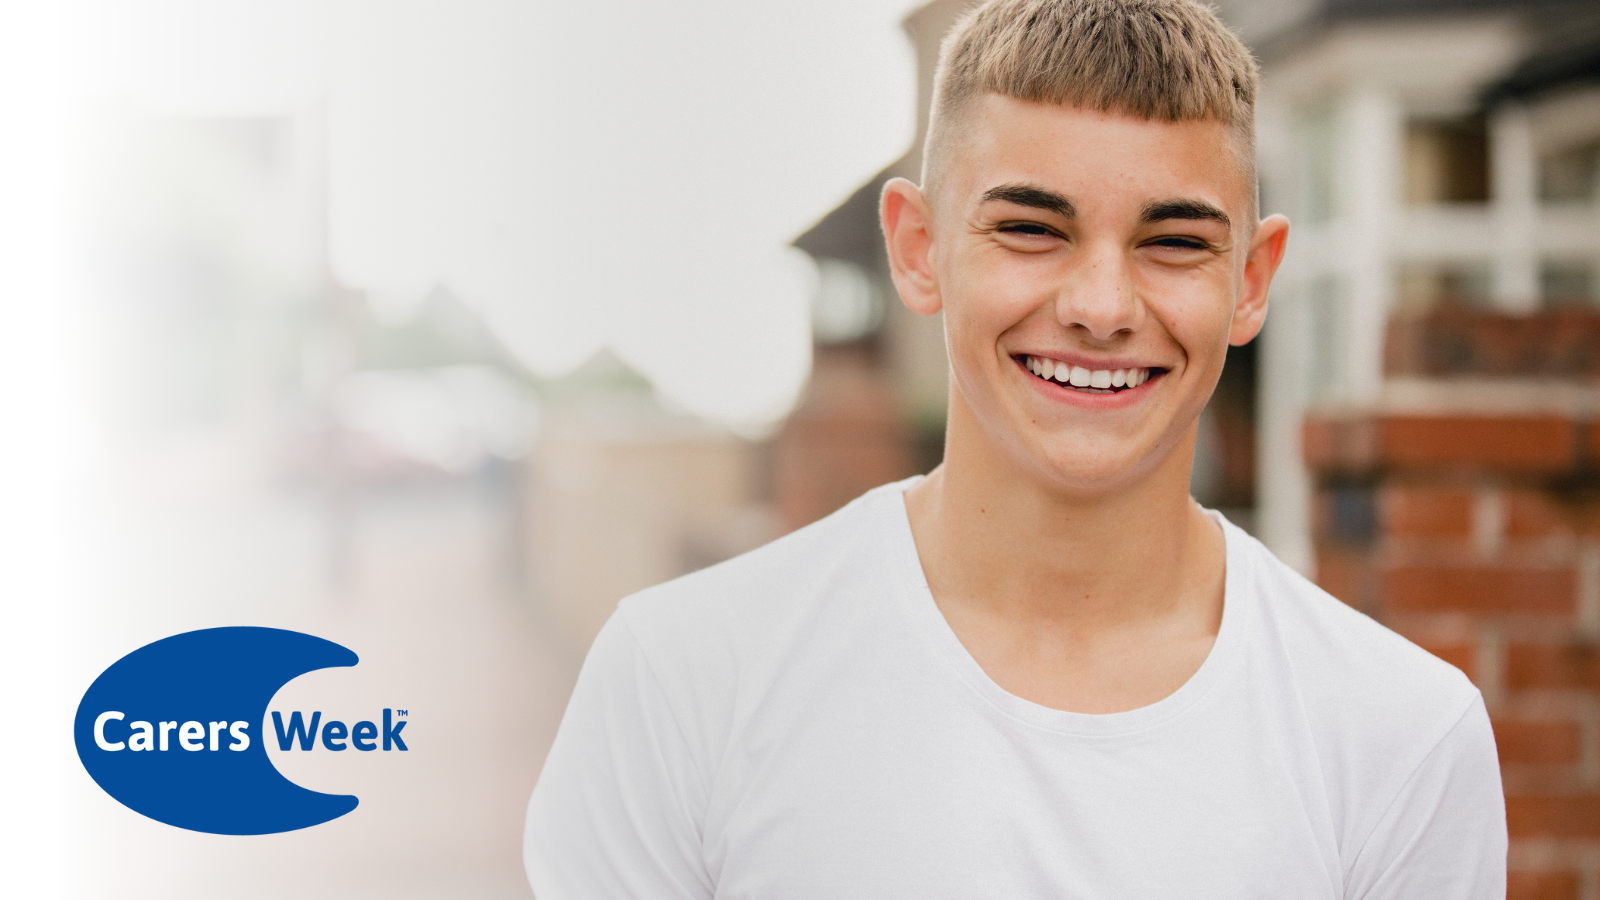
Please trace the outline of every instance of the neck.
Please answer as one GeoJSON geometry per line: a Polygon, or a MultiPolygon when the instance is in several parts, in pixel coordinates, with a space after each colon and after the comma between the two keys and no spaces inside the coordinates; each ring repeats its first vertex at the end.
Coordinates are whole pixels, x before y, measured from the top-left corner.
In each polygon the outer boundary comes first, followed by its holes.
{"type": "Polygon", "coordinates": [[[1099,630],[1117,630],[1178,615],[1221,621],[1222,533],[1189,497],[1188,484],[1195,434],[1193,427],[1153,470],[1109,491],[1072,490],[1000,457],[1005,451],[982,440],[963,440],[974,431],[953,420],[944,463],[907,495],[907,509],[929,586],[945,614],[981,617],[1018,626],[1070,632],[1085,640],[1099,630]]]}

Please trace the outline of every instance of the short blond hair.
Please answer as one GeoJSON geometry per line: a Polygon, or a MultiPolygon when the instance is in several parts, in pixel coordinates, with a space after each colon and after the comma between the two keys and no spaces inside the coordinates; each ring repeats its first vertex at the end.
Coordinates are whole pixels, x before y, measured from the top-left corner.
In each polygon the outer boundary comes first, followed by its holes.
{"type": "Polygon", "coordinates": [[[925,188],[942,173],[956,128],[970,104],[986,93],[995,93],[1021,100],[1121,113],[1145,119],[1171,121],[1214,119],[1230,127],[1254,194],[1254,107],[1260,78],[1256,61],[1238,37],[1206,6],[1192,0],[987,0],[962,16],[943,41],[935,80],[923,175],[925,188]]]}

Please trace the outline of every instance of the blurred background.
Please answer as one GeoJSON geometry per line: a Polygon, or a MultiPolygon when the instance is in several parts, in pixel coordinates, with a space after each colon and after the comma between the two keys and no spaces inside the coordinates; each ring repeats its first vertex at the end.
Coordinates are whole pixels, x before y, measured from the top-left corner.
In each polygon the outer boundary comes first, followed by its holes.
{"type": "MultiPolygon", "coordinates": [[[[936,44],[965,0],[580,6],[539,0],[10,2],[0,12],[0,561],[4,867],[18,897],[528,897],[519,863],[521,814],[587,645],[621,596],[748,550],[829,513],[869,487],[933,468],[941,458],[947,373],[940,320],[907,313],[888,282],[875,201],[887,177],[917,177],[936,44]],[[68,735],[76,702],[99,671],[135,647],[183,630],[242,623],[296,629],[341,642],[363,657],[358,668],[307,674],[279,693],[274,709],[410,707],[411,752],[357,760],[275,753],[280,769],[306,786],[362,797],[356,813],[304,832],[248,839],[194,834],[142,819],[101,792],[77,763],[68,735]]],[[[1600,3],[1469,0],[1228,0],[1219,10],[1261,57],[1265,82],[1257,119],[1263,206],[1295,223],[1264,337],[1234,351],[1201,427],[1192,491],[1333,592],[1464,669],[1489,698],[1507,776],[1514,897],[1600,899],[1600,76],[1600,3]]]]}

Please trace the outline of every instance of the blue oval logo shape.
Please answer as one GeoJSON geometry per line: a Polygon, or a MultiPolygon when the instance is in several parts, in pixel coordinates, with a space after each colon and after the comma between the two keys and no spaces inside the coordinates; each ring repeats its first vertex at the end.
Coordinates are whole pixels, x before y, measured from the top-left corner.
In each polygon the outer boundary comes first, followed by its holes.
{"type": "Polygon", "coordinates": [[[193,631],[158,640],[133,651],[105,670],[86,691],[75,716],[74,734],[78,755],[90,775],[110,796],[136,812],[169,825],[212,834],[253,835],[292,831],[329,821],[357,808],[356,796],[325,794],[298,786],[279,773],[267,755],[262,728],[269,702],[280,688],[302,674],[324,668],[355,666],[359,656],[341,645],[303,633],[260,627],[224,627],[193,631]]]}

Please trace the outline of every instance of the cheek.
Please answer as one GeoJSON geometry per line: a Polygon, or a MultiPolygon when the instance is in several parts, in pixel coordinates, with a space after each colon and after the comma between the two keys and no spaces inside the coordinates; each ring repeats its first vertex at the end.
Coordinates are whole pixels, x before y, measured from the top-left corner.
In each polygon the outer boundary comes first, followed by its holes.
{"type": "Polygon", "coordinates": [[[1182,347],[1192,363],[1199,363],[1202,359],[1225,356],[1233,315],[1232,293],[1221,278],[1184,277],[1149,286],[1150,304],[1152,311],[1165,329],[1182,347]]]}
{"type": "Polygon", "coordinates": [[[953,274],[946,284],[944,308],[951,355],[969,357],[995,355],[998,351],[997,338],[1027,317],[1033,308],[1021,286],[983,271],[980,266],[975,265],[953,274]]]}
{"type": "Polygon", "coordinates": [[[1003,329],[992,317],[992,310],[983,305],[969,302],[945,306],[945,325],[947,348],[950,362],[958,377],[964,378],[993,366],[999,355],[997,336],[1003,329]]]}

